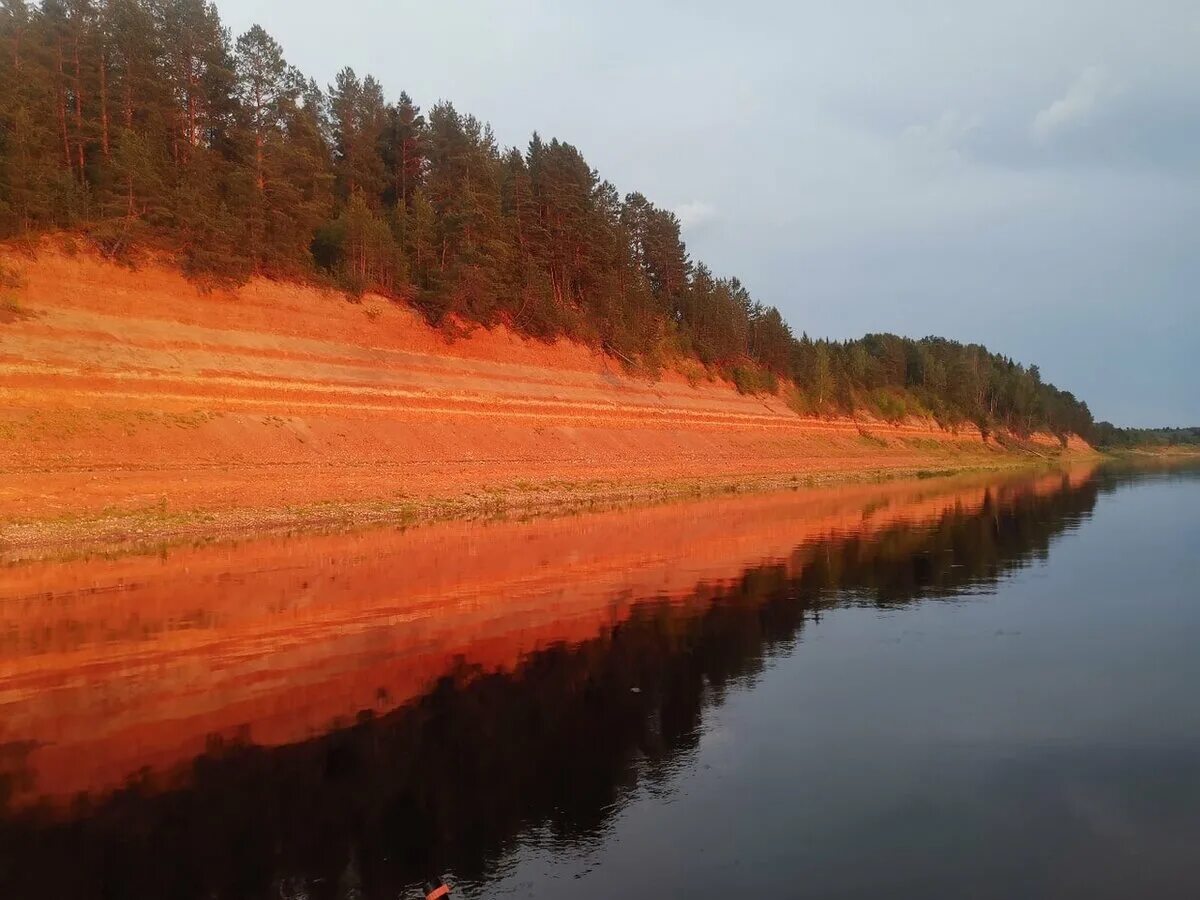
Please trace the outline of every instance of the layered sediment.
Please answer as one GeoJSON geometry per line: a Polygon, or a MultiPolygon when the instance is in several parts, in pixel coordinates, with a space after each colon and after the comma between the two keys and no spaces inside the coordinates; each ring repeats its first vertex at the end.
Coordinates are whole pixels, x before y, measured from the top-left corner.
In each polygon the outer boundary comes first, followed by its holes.
{"type": "MultiPolygon", "coordinates": [[[[500,327],[453,335],[430,327],[409,307],[374,296],[350,303],[342,294],[259,279],[237,290],[203,292],[171,267],[148,262],[132,270],[86,255],[45,248],[34,257],[5,252],[5,265],[20,277],[0,316],[0,541],[8,550],[88,538],[151,538],[341,521],[378,521],[599,500],[635,500],[712,488],[801,482],[833,474],[894,473],[1000,464],[1013,455],[970,428],[947,432],[932,422],[802,418],[778,395],[748,396],[702,371],[640,378],[600,352],[566,341],[538,343],[500,327]]],[[[1046,436],[1026,445],[1033,454],[1059,455],[1059,442],[1046,436]]],[[[1067,452],[1087,452],[1080,441],[1067,452]]]]}

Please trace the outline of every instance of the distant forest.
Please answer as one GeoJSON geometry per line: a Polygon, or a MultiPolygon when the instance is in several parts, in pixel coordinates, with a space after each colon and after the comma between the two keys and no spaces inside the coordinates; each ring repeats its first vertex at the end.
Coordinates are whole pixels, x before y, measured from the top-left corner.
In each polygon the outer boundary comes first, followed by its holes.
{"type": "Polygon", "coordinates": [[[192,278],[237,284],[252,276],[324,280],[356,296],[368,290],[412,303],[435,325],[450,316],[486,326],[501,322],[529,336],[577,338],[651,373],[670,360],[691,359],[748,392],[784,390],[797,412],[823,414],[863,411],[892,420],[930,414],[946,425],[1091,436],[1094,424],[1086,403],[1042,380],[1037,366],[1024,366],[979,345],[876,333],[850,342],[796,338],[776,308],[757,302],[738,278],[717,275],[687,253],[677,216],[636,192],[622,195],[569,143],[533,135],[525,149],[500,147],[488,125],[442,101],[423,112],[407,93],[390,100],[379,82],[345,67],[325,88],[287,64],[281,46],[258,25],[235,39],[222,25],[214,5],[197,0],[0,0],[0,238],[15,239],[60,230],[84,236],[108,257],[128,260],[134,248],[163,248],[177,255],[192,278]]]}
{"type": "Polygon", "coordinates": [[[1092,429],[1090,438],[1097,447],[1114,450],[1125,449],[1156,448],[1200,448],[1200,427],[1166,428],[1119,428],[1108,422],[1097,422],[1092,429]]]}

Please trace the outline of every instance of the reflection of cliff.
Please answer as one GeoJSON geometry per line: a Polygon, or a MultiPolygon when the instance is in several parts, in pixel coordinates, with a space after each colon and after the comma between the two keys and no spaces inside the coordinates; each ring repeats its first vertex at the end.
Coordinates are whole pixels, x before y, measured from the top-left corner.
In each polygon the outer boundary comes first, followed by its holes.
{"type": "Polygon", "coordinates": [[[5,573],[8,597],[0,607],[0,743],[34,743],[24,762],[33,792],[66,798],[79,791],[116,787],[138,770],[164,771],[201,753],[211,735],[238,735],[270,745],[299,741],[367,709],[385,713],[422,692],[459,659],[483,670],[511,670],[529,650],[585,640],[628,615],[632,601],[654,597],[687,600],[699,583],[720,587],[749,567],[791,558],[795,546],[837,534],[869,536],[900,521],[922,521],[953,507],[977,511],[988,497],[1056,490],[1059,475],[989,485],[972,478],[904,485],[851,487],[682,505],[529,523],[451,524],[402,533],[380,532],[177,551],[164,560],[147,557],[24,566],[5,573]]]}
{"type": "MultiPolygon", "coordinates": [[[[270,748],[215,738],[174,791],[147,784],[61,812],[14,812],[0,830],[0,893],[6,896],[279,896],[285,877],[315,897],[337,895],[350,861],[368,896],[392,896],[433,867],[477,878],[524,826],[540,822],[567,841],[595,832],[637,777],[656,778],[695,743],[703,707],[797,636],[812,613],[849,594],[861,602],[896,604],[982,586],[1046,551],[1051,538],[1089,515],[1101,485],[1096,479],[1055,477],[998,485],[927,485],[705,503],[694,507],[530,525],[499,525],[472,557],[466,546],[432,530],[390,538],[413,556],[380,558],[379,537],[327,539],[326,566],[336,552],[359,560],[334,567],[327,593],[314,587],[303,615],[281,603],[279,588],[293,584],[283,564],[287,545],[259,548],[259,576],[207,606],[210,618],[183,633],[214,632],[195,645],[221,657],[214,675],[220,698],[237,698],[252,741],[261,740],[256,712],[280,710],[272,740],[335,710],[349,720],[359,693],[388,686],[389,698],[361,703],[360,710],[416,696],[400,709],[361,713],[357,723],[295,743],[270,748]],[[254,666],[248,647],[286,631],[273,615],[298,622],[291,667],[254,666]],[[463,573],[454,585],[426,583],[417,561],[441,542],[463,573]],[[574,546],[576,570],[535,566],[542,552],[566,555],[574,546]],[[296,701],[282,683],[302,676],[307,702],[296,701]],[[433,616],[427,608],[440,590],[455,598],[433,616]],[[263,610],[252,616],[241,609],[256,592],[263,610]],[[413,566],[402,583],[394,575],[402,557],[413,566]],[[531,551],[519,564],[508,558],[520,545],[531,551]],[[239,674],[224,685],[225,666],[239,674]],[[335,617],[336,597],[349,606],[335,617]]],[[[168,680],[196,664],[166,656],[151,627],[142,648],[168,680]]],[[[56,637],[51,629],[46,657],[77,653],[68,629],[56,637]]],[[[160,726],[190,729],[219,718],[215,712],[160,726]]],[[[104,742],[89,745],[78,731],[79,758],[108,751],[104,742]]],[[[37,777],[46,777],[35,750],[27,757],[37,777]]],[[[113,577],[129,577],[129,562],[113,563],[113,577]]],[[[167,699],[146,698],[149,710],[167,709],[167,699]]],[[[198,575],[205,551],[198,551],[191,574],[198,575]]]]}

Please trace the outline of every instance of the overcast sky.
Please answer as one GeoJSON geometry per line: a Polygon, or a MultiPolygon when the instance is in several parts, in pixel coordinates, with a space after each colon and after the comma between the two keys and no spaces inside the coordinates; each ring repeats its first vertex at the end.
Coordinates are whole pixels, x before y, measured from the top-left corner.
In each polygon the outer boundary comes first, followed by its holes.
{"type": "Polygon", "coordinates": [[[1042,367],[1043,376],[1087,400],[1097,416],[1125,424],[1200,424],[1200,3],[1195,0],[930,0],[831,3],[680,0],[587,3],[550,0],[403,2],[356,0],[218,0],[223,18],[236,35],[257,21],[283,44],[288,60],[326,85],[343,64],[377,76],[393,99],[403,88],[424,108],[443,98],[491,123],[501,143],[525,146],[533,130],[571,142],[623,193],[636,190],[679,214],[691,254],[718,273],[739,275],[759,300],[779,306],[795,331],[839,338],[886,330],[917,337],[933,333],[974,342],[1042,367]]]}

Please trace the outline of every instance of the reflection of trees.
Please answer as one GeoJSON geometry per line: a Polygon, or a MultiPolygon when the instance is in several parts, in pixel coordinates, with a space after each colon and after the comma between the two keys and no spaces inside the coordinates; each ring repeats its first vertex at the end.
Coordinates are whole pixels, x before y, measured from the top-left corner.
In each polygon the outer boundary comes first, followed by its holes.
{"type": "Polygon", "coordinates": [[[644,601],[625,620],[582,645],[550,647],[529,657],[515,673],[487,674],[460,667],[414,704],[379,718],[365,714],[350,727],[296,745],[274,748],[214,743],[194,767],[187,787],[159,794],[134,786],[109,797],[82,801],[65,819],[48,811],[23,813],[0,824],[0,897],[276,897],[299,891],[310,897],[335,897],[360,883],[365,896],[391,897],[429,873],[451,868],[461,878],[480,879],[526,827],[538,825],[562,841],[582,842],[601,834],[613,809],[639,780],[664,780],[697,744],[702,712],[732,684],[757,675],[766,659],[791,646],[809,619],[824,607],[847,600],[891,606],[981,587],[1045,554],[1053,537],[1088,517],[1102,488],[1114,484],[1098,478],[1045,495],[1012,488],[988,495],[982,510],[950,509],[932,523],[802,545],[787,562],[748,570],[730,587],[699,586],[688,602],[644,601]]]}

